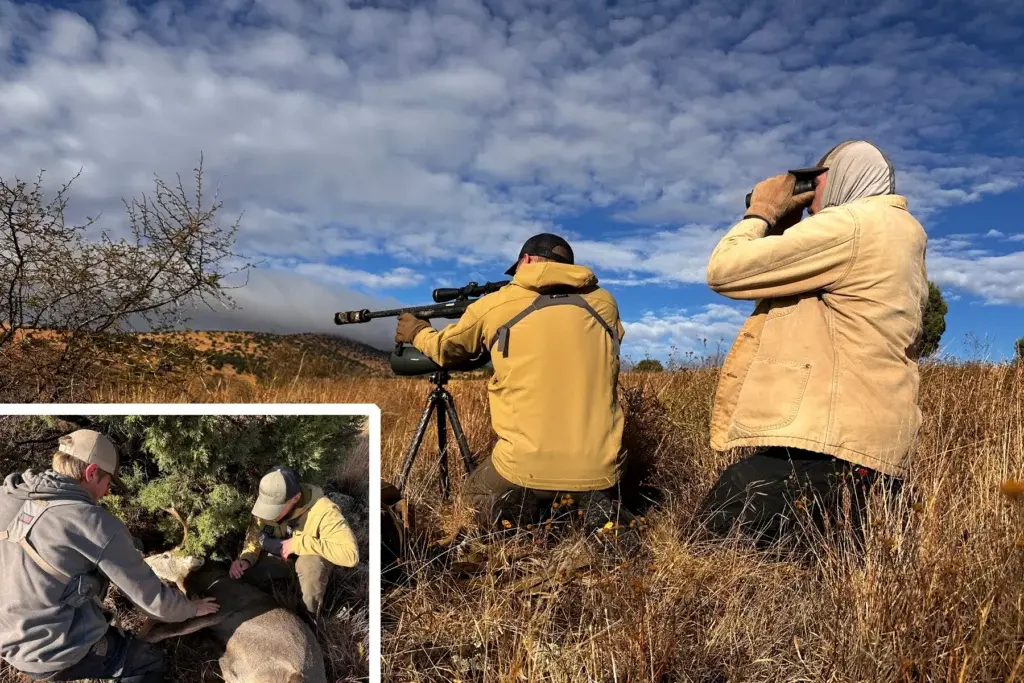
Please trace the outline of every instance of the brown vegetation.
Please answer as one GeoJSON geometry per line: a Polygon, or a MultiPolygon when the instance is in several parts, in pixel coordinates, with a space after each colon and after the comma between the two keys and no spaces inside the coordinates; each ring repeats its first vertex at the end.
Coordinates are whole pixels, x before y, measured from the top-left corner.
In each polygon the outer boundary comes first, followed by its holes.
{"type": "MultiPolygon", "coordinates": [[[[716,377],[711,370],[624,374],[622,400],[627,412],[627,442],[664,499],[648,512],[643,553],[624,560],[610,553],[601,565],[550,580],[540,590],[517,592],[510,587],[526,573],[559,564],[589,542],[573,534],[542,549],[529,533],[489,546],[485,569],[468,575],[455,570],[478,549],[468,543],[445,552],[435,547],[401,559],[410,581],[384,592],[382,680],[720,681],[856,680],[861,681],[1018,680],[1024,677],[1024,540],[1021,535],[1022,509],[1010,480],[1024,480],[1024,366],[930,366],[922,370],[922,439],[901,512],[910,521],[902,528],[894,518],[875,519],[864,560],[840,547],[824,553],[815,563],[802,564],[758,553],[738,542],[711,544],[696,536],[691,512],[718,472],[739,454],[713,454],[706,443],[716,377]]],[[[394,481],[431,386],[422,379],[364,378],[194,385],[169,397],[153,386],[112,386],[95,394],[95,401],[146,401],[376,403],[382,410],[382,478],[394,481]]],[[[454,446],[449,450],[455,501],[442,502],[437,481],[436,434],[429,428],[407,490],[430,540],[442,539],[470,522],[457,497],[464,479],[454,446]]],[[[475,458],[483,457],[492,445],[484,380],[453,380],[450,386],[475,458]]]]}

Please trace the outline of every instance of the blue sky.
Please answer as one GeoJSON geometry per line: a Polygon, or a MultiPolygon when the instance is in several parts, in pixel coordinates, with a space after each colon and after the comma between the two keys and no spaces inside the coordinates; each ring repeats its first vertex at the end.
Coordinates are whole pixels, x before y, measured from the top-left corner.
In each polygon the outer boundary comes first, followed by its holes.
{"type": "MultiPolygon", "coordinates": [[[[721,235],[742,215],[744,195],[759,179],[812,162],[843,139],[870,139],[885,150],[897,168],[897,188],[929,233],[929,273],[950,302],[944,352],[962,356],[979,352],[964,339],[974,334],[989,358],[1007,357],[1024,327],[1024,2],[996,0],[965,5],[951,2],[830,3],[819,12],[806,3],[645,1],[631,3],[450,0],[432,3],[289,0],[21,3],[0,0],[0,175],[32,176],[44,167],[53,183],[83,171],[74,190],[74,212],[104,211],[106,228],[121,229],[120,198],[151,190],[153,175],[189,174],[201,154],[230,216],[243,212],[239,249],[266,262],[234,296],[242,310],[196,314],[196,326],[339,333],[331,321],[334,310],[429,302],[433,287],[501,279],[525,237],[544,230],[563,234],[618,299],[627,330],[623,353],[634,359],[730,342],[751,307],[714,295],[704,284],[705,261],[721,235]]],[[[389,345],[392,321],[343,330],[363,341],[389,345]]]]}

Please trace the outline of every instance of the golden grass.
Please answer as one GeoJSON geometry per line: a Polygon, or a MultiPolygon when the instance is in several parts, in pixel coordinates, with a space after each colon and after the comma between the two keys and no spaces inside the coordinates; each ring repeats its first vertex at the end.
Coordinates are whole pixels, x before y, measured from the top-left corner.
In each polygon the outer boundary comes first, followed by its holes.
{"type": "MultiPolygon", "coordinates": [[[[586,541],[572,534],[546,551],[531,545],[530,534],[490,546],[490,571],[468,578],[447,570],[455,553],[423,552],[402,561],[413,582],[385,592],[382,676],[383,681],[1012,681],[1024,679],[1024,540],[1020,494],[1024,472],[1024,367],[936,366],[923,368],[921,404],[925,416],[918,455],[899,511],[910,521],[901,527],[894,518],[875,519],[863,558],[839,547],[810,565],[762,555],[738,542],[708,543],[695,539],[692,512],[718,472],[737,455],[712,453],[706,442],[716,376],[713,371],[623,375],[623,402],[628,414],[626,442],[647,463],[664,495],[663,504],[648,513],[643,553],[550,585],[540,595],[524,595],[507,588],[526,568],[541,569],[571,555],[586,541]]],[[[382,409],[382,478],[394,481],[431,386],[423,380],[359,379],[258,386],[222,381],[168,397],[155,388],[111,388],[94,397],[98,401],[145,402],[149,401],[375,403],[382,409]]],[[[431,538],[440,538],[470,521],[457,497],[464,479],[455,447],[449,451],[455,501],[442,502],[437,483],[436,435],[430,427],[407,489],[431,538]]],[[[451,382],[450,386],[475,458],[483,457],[492,445],[484,380],[451,382]]]]}

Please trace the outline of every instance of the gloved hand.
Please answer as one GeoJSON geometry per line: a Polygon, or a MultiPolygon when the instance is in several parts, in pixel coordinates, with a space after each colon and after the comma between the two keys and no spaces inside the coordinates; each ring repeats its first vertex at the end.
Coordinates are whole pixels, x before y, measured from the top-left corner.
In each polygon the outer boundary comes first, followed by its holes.
{"type": "Polygon", "coordinates": [[[781,218],[798,209],[802,210],[811,204],[815,195],[813,190],[796,196],[792,195],[796,179],[792,174],[786,173],[765,180],[757,184],[753,190],[750,205],[743,218],[758,217],[766,221],[770,227],[774,226],[781,218]]]}
{"type": "Polygon", "coordinates": [[[406,312],[401,314],[398,319],[398,323],[396,331],[395,340],[398,343],[406,343],[411,344],[419,331],[430,326],[428,322],[414,316],[410,313],[406,312]]]}

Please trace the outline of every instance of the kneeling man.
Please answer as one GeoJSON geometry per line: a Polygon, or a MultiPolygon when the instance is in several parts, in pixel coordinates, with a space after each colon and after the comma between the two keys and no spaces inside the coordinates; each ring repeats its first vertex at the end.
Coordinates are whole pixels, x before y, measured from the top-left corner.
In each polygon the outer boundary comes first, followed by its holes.
{"type": "Polygon", "coordinates": [[[306,610],[313,616],[318,615],[330,575],[335,566],[354,567],[359,561],[357,540],[338,506],[316,485],[301,482],[292,468],[279,467],[264,476],[260,484],[259,495],[252,510],[253,519],[248,529],[242,553],[232,565],[230,572],[235,579],[245,576],[248,581],[264,586],[274,579],[297,576],[306,610]]]}

